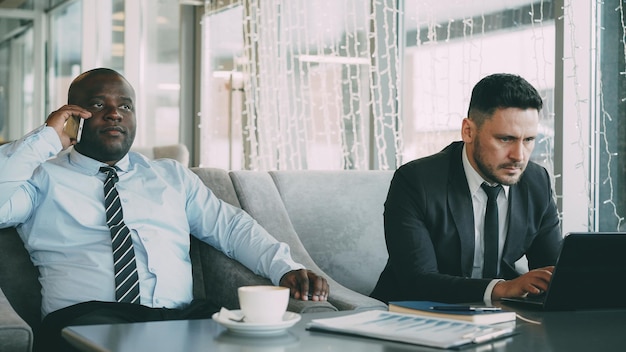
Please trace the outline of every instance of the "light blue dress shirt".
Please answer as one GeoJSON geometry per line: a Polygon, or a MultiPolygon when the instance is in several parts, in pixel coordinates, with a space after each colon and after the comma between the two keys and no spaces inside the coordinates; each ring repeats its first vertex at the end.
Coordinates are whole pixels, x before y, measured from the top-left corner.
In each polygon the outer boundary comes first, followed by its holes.
{"type": "MultiPolygon", "coordinates": [[[[62,148],[58,135],[51,127],[42,126],[18,141],[0,147],[0,227],[15,226],[33,262],[39,269],[42,288],[42,315],[70,305],[89,300],[115,301],[110,231],[106,224],[104,208],[103,182],[105,175],[98,170],[103,163],[87,157],[70,148],[59,153],[62,148]]],[[[267,277],[276,285],[287,271],[305,268],[292,260],[289,247],[273,238],[245,212],[218,199],[192,171],[175,161],[166,159],[152,161],[137,153],[130,152],[115,165],[120,168],[117,186],[122,204],[125,223],[131,231],[140,282],[141,302],[145,306],[174,308],[183,307],[192,300],[192,278],[189,248],[191,234],[237,260],[257,274],[267,277]]]]}

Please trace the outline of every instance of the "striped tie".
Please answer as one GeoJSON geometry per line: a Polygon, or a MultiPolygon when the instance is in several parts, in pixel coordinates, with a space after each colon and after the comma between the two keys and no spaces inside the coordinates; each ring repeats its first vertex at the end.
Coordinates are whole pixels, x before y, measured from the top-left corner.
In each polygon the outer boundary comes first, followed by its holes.
{"type": "Polygon", "coordinates": [[[107,176],[104,182],[104,192],[107,222],[111,232],[115,274],[116,298],[117,302],[140,303],[139,290],[139,284],[134,251],[130,232],[123,220],[123,214],[120,200],[115,185],[118,180],[118,176],[114,167],[101,167],[100,171],[106,174],[107,176]]]}

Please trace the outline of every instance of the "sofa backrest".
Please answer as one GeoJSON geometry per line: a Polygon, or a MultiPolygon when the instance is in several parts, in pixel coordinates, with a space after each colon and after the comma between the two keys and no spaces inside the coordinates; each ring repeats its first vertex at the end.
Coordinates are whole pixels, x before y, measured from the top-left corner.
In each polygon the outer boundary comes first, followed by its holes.
{"type": "Polygon", "coordinates": [[[291,223],[291,221],[278,192],[271,178],[267,172],[238,170],[230,172],[230,176],[242,209],[243,209],[249,214],[274,237],[278,240],[286,243],[290,246],[293,256],[299,260],[303,265],[312,270],[317,270],[317,266],[309,256],[298,237],[291,223]]]}
{"type": "Polygon", "coordinates": [[[203,167],[193,167],[191,169],[216,196],[226,202],[237,207],[241,207],[229,175],[227,171],[217,168],[203,167]]]}
{"type": "Polygon", "coordinates": [[[393,171],[307,171],[231,171],[230,175],[242,208],[251,215],[274,236],[290,245],[296,258],[311,258],[313,263],[302,262],[313,270],[317,267],[344,286],[367,296],[371,293],[388,258],[383,231],[383,207],[393,171]],[[291,243],[293,238],[300,239],[295,243],[291,243]],[[307,254],[301,257],[301,252],[307,254]]]}
{"type": "MultiPolygon", "coordinates": [[[[365,295],[356,294],[352,288],[336,280],[332,271],[325,271],[322,266],[333,269],[334,266],[314,260],[301,241],[301,237],[292,224],[292,220],[279,191],[274,181],[268,172],[238,170],[229,172],[242,209],[247,212],[272,235],[280,241],[287,243],[290,247],[293,258],[306,267],[326,277],[331,288],[331,295],[328,302],[340,310],[353,310],[386,309],[386,305],[365,295]]],[[[334,263],[343,260],[332,249],[328,256],[334,263]]],[[[316,204],[306,204],[311,206],[312,212],[325,205],[316,204]]],[[[350,267],[351,271],[364,271],[364,266],[350,267]]],[[[307,180],[308,171],[299,176],[307,180]]],[[[371,279],[376,281],[379,273],[373,273],[376,278],[371,279]]],[[[314,219],[318,222],[326,220],[321,218],[314,219]]],[[[349,236],[353,234],[345,233],[341,235],[349,236]]],[[[386,253],[385,247],[379,249],[386,253]]],[[[354,252],[358,253],[359,249],[355,248],[354,252]]],[[[328,201],[323,203],[328,206],[328,201]]],[[[291,216],[297,215],[292,213],[291,216]]]]}
{"type": "Polygon", "coordinates": [[[384,236],[383,221],[383,208],[393,171],[308,171],[273,171],[269,172],[277,188],[293,226],[308,253],[319,266],[341,284],[364,295],[370,295],[388,258],[384,236]]]}
{"type": "Polygon", "coordinates": [[[189,166],[190,162],[190,154],[188,148],[183,144],[171,144],[173,145],[168,145],[149,147],[133,147],[131,150],[139,153],[151,159],[167,158],[176,160],[185,166],[189,166]]]}
{"type": "MultiPolygon", "coordinates": [[[[225,307],[231,309],[238,309],[237,288],[243,284],[248,285],[271,285],[271,281],[255,274],[240,263],[229,258],[223,253],[208,245],[192,238],[191,255],[194,272],[194,297],[199,298],[206,298],[218,307],[225,307]],[[202,286],[204,290],[196,290],[197,286],[202,286]]],[[[235,206],[247,210],[244,204],[248,203],[248,196],[255,196],[260,194],[267,210],[274,206],[282,207],[282,203],[267,173],[261,172],[250,172],[250,176],[262,176],[251,178],[262,181],[260,184],[254,182],[245,184],[252,186],[253,191],[236,193],[232,175],[225,170],[214,168],[191,168],[217,197],[235,206]],[[268,190],[269,192],[256,192],[256,190],[268,190]]],[[[312,270],[319,270],[305,252],[295,233],[289,233],[294,230],[290,226],[282,226],[287,216],[283,210],[284,217],[274,216],[268,221],[262,217],[255,219],[262,225],[268,225],[270,232],[278,238],[290,244],[294,258],[312,270]],[[286,231],[272,231],[281,228],[286,231]],[[291,235],[291,240],[284,237],[291,235]]],[[[334,311],[338,308],[327,302],[306,302],[290,299],[288,310],[298,312],[334,311]]],[[[343,305],[342,309],[352,309],[356,307],[368,307],[372,305],[370,301],[356,299],[343,305]]]]}

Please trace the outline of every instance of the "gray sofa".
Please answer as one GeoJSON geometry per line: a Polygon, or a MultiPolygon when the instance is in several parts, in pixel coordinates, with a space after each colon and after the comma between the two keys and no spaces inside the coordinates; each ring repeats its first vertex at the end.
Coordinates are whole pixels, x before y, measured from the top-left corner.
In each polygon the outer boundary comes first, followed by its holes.
{"type": "MultiPolygon", "coordinates": [[[[266,172],[244,171],[228,171],[212,168],[194,168],[192,169],[219,198],[248,212],[276,238],[289,244],[295,259],[309,268],[326,276],[332,286],[328,302],[305,302],[291,299],[288,310],[301,313],[335,310],[356,310],[387,309],[385,304],[367,296],[373,288],[385,264],[387,256],[383,233],[382,218],[383,204],[393,171],[274,171],[266,172]]],[[[0,351],[31,351],[33,332],[40,320],[40,288],[37,278],[38,272],[31,262],[14,228],[0,229],[0,247],[3,254],[0,263],[0,351]]],[[[241,285],[269,284],[269,280],[255,275],[242,265],[202,242],[192,239],[191,253],[193,266],[194,297],[209,299],[219,306],[238,309],[236,290],[241,285]]]]}

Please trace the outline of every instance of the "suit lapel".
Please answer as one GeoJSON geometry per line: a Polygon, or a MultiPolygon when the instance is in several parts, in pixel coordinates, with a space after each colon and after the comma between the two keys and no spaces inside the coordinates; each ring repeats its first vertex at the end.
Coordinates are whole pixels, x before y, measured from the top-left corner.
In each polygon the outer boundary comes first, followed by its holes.
{"type": "Polygon", "coordinates": [[[449,207],[451,213],[459,235],[461,255],[461,266],[463,276],[470,277],[472,273],[475,241],[474,224],[473,208],[469,189],[461,158],[462,143],[459,148],[452,153],[450,163],[450,169],[447,199],[449,207]]]}
{"type": "MultiPolygon", "coordinates": [[[[528,214],[528,191],[522,180],[519,183],[510,187],[509,198],[509,206],[508,215],[509,219],[507,235],[503,252],[501,265],[514,272],[515,270],[514,264],[517,259],[516,255],[520,248],[524,248],[525,237],[523,234],[527,233],[529,215],[528,214]]],[[[501,273],[507,273],[505,268],[501,273]]]]}

